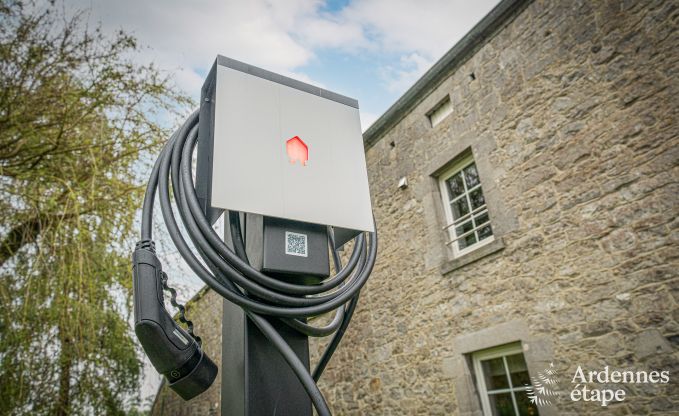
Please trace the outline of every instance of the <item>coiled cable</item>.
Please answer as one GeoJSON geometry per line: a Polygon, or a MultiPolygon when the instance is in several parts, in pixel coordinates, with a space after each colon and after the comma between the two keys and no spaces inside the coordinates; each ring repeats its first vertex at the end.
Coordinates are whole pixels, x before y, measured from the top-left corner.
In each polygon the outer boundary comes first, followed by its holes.
{"type": "Polygon", "coordinates": [[[330,415],[329,408],[316,384],[344,335],[356,307],[361,289],[366,282],[374,266],[377,252],[377,233],[360,233],[354,240],[353,250],[344,266],[340,260],[332,233],[330,233],[330,246],[336,274],[315,285],[301,285],[278,280],[255,269],[249,264],[242,237],[238,212],[229,211],[228,220],[234,249],[229,247],[213,229],[200,206],[193,181],[192,158],[198,135],[199,112],[195,111],[166,143],[153,167],[146,190],[142,213],[141,240],[152,240],[153,209],[156,193],[159,198],[162,215],[172,241],[187,264],[208,286],[223,297],[242,308],[248,317],[277,349],[289,365],[309,395],[314,406],[320,416],[330,415]],[[326,336],[334,333],[312,375],[290,347],[264,316],[278,318],[291,327],[308,336],[326,336]],[[305,319],[321,315],[335,310],[334,318],[326,326],[318,327],[305,323],[305,319]],[[195,250],[191,249],[178,225],[171,201],[173,195],[180,221],[195,250]]]}

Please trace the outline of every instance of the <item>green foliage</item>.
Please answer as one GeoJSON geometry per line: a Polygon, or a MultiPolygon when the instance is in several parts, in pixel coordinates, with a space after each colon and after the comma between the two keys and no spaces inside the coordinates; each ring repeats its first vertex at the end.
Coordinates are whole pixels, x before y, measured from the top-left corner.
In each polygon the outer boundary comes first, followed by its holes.
{"type": "Polygon", "coordinates": [[[49,4],[47,8],[19,1],[0,0],[0,209],[2,213],[0,233],[0,414],[125,414],[137,399],[141,368],[129,323],[131,284],[129,254],[135,237],[133,226],[143,191],[139,174],[150,151],[156,151],[168,133],[159,115],[190,104],[153,66],[137,64],[133,59],[138,49],[135,39],[121,32],[109,39],[98,28],[88,29],[80,14],[70,18],[62,14],[63,5],[49,4]]]}

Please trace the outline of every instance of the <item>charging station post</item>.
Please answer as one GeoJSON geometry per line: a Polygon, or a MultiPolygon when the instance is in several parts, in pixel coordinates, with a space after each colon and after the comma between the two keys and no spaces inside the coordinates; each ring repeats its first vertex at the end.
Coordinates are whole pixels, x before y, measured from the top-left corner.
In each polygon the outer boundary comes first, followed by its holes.
{"type": "MultiPolygon", "coordinates": [[[[260,416],[281,415],[312,416],[312,407],[308,394],[290,367],[272,344],[247,317],[242,309],[225,299],[223,305],[223,317],[221,411],[221,416],[260,416]]],[[[269,321],[309,370],[309,355],[308,338],[274,318],[269,321]]]]}
{"type": "MultiPolygon", "coordinates": [[[[341,244],[359,234],[361,230],[374,231],[358,114],[358,104],[355,100],[220,56],[216,61],[202,89],[198,152],[197,193],[207,216],[215,220],[223,208],[233,210],[234,215],[225,214],[225,241],[252,267],[282,281],[305,285],[319,284],[329,276],[328,227],[333,225],[341,244]],[[234,235],[228,221],[235,220],[245,232],[234,235]],[[217,161],[218,155],[235,155],[227,161],[217,161]],[[239,181],[227,180],[237,176],[239,181]],[[245,252],[237,248],[241,243],[245,252]]],[[[225,299],[223,309],[222,373],[222,416],[312,415],[311,402],[302,384],[278,351],[239,307],[225,299]]],[[[308,337],[277,319],[268,320],[309,371],[308,337]]]]}
{"type": "Polygon", "coordinates": [[[222,358],[222,414],[232,416],[267,416],[272,414],[312,416],[312,404],[320,416],[330,416],[330,410],[316,383],[343,336],[377,256],[377,239],[372,214],[357,101],[232,59],[218,56],[201,90],[201,106],[168,141],[151,171],[142,212],[141,237],[134,254],[135,332],[155,368],[169,380],[169,386],[187,401],[209,388],[218,370],[202,349],[201,341],[181,312],[189,332],[178,326],[164,309],[162,291],[168,280],[157,257],[152,237],[153,209],[156,193],[170,237],[187,264],[211,288],[224,298],[222,358]],[[334,334],[312,375],[310,371],[308,337],[334,334]],[[331,323],[318,327],[307,323],[307,318],[335,312],[331,323]],[[352,239],[354,243],[345,265],[341,265],[336,250],[352,239]],[[211,225],[225,212],[225,237],[217,236],[211,225]],[[336,273],[330,277],[329,252],[333,254],[336,273]],[[193,153],[197,149],[197,169],[193,176],[193,153]],[[194,244],[187,244],[186,234],[194,244]]]}
{"type": "MultiPolygon", "coordinates": [[[[247,316],[243,309],[224,299],[223,304],[222,333],[222,361],[221,416],[250,416],[287,415],[312,416],[312,406],[308,394],[297,377],[275,347],[247,316]]],[[[288,229],[299,233],[308,231],[304,224],[281,220],[276,221],[279,225],[274,233],[265,231],[265,218],[251,214],[231,214],[225,213],[224,239],[238,254],[243,248],[246,254],[240,258],[259,269],[263,268],[265,253],[265,236],[270,237],[285,233],[285,224],[293,227],[288,229]],[[232,232],[233,227],[228,223],[233,220],[237,221],[239,227],[232,232]],[[243,243],[239,250],[234,247],[243,243]]],[[[291,348],[309,372],[309,354],[308,337],[285,324],[276,318],[265,318],[291,348]]],[[[278,266],[279,277],[282,268],[289,272],[308,269],[305,265],[289,264],[273,260],[278,266]]],[[[321,245],[327,255],[327,241],[311,241],[317,252],[321,245]]],[[[329,275],[328,264],[326,261],[325,276],[329,275]]],[[[273,267],[270,259],[269,268],[273,267]]]]}

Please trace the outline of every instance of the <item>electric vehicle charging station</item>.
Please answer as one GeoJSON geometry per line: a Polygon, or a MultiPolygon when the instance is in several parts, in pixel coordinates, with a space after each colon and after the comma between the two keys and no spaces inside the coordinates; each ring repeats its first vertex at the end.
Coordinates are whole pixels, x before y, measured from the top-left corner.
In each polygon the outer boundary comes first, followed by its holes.
{"type": "Polygon", "coordinates": [[[357,100],[218,55],[202,89],[201,106],[169,140],[155,164],[147,187],[142,218],[142,237],[134,253],[135,332],[155,368],[168,379],[170,387],[187,400],[206,390],[217,375],[217,366],[202,352],[200,340],[180,307],[180,320],[188,324],[188,332],[175,323],[163,308],[163,292],[168,280],[155,254],[151,228],[154,197],[158,193],[165,224],[176,247],[192,270],[224,299],[222,358],[222,415],[312,415],[312,403],[320,415],[331,414],[316,383],[340,341],[356,308],[360,291],[373,269],[377,251],[377,240],[371,206],[357,100]],[[309,368],[308,336],[330,336],[335,334],[312,375],[309,368]],[[306,319],[334,311],[334,319],[324,327],[313,327],[306,319]],[[217,236],[211,226],[225,211],[225,237],[217,236]],[[353,248],[344,266],[337,250],[353,239],[353,248]],[[178,211],[185,230],[179,229],[173,212],[178,211]],[[192,159],[195,148],[198,156],[194,181],[192,159]],[[336,272],[330,276],[330,259],[336,272]],[[177,204],[173,211],[170,192],[177,204]],[[184,235],[194,244],[192,249],[184,235]]]}
{"type": "Polygon", "coordinates": [[[216,61],[202,89],[201,116],[207,123],[199,132],[197,193],[206,206],[324,225],[355,231],[374,231],[364,152],[357,101],[322,89],[220,56],[216,61]],[[290,159],[288,144],[291,140],[308,148],[308,158],[303,162],[290,159]]]}

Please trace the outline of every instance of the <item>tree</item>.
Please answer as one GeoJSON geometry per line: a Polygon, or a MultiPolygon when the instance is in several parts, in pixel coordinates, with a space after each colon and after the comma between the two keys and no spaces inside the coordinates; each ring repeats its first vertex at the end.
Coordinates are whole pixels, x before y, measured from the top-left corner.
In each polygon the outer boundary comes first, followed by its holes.
{"type": "Polygon", "coordinates": [[[176,111],[190,103],[154,66],[135,63],[134,58],[139,49],[135,39],[121,31],[108,38],[99,27],[89,30],[81,13],[69,18],[54,2],[41,7],[31,2],[0,0],[0,209],[3,213],[0,228],[0,398],[0,414],[123,414],[137,395],[141,368],[129,324],[131,277],[129,255],[134,238],[133,225],[143,192],[141,174],[148,165],[148,153],[156,150],[169,133],[160,114],[176,111]]]}

